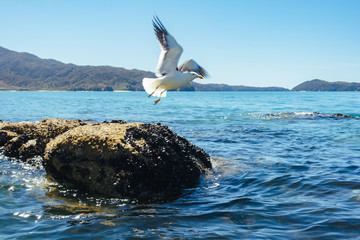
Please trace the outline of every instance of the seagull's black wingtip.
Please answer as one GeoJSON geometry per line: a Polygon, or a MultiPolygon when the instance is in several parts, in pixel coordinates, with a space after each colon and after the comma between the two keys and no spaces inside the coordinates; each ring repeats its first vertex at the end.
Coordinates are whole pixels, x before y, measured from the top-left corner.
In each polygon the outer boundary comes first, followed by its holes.
{"type": "Polygon", "coordinates": [[[154,14],[152,22],[155,29],[155,30],[159,30],[163,32],[167,33],[167,30],[166,29],[156,14],[154,14]]]}

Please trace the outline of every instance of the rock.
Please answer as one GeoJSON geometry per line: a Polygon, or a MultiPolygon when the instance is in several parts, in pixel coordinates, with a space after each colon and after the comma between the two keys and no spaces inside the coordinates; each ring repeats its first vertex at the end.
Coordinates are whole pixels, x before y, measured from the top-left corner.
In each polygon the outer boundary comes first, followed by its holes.
{"type": "Polygon", "coordinates": [[[201,149],[195,146],[182,137],[178,136],[167,127],[162,125],[134,123],[125,123],[121,121],[111,123],[89,124],[71,129],[51,140],[46,146],[45,163],[45,168],[48,174],[61,183],[68,183],[80,190],[90,193],[123,198],[135,198],[141,201],[164,201],[178,197],[183,189],[196,186],[202,173],[211,168],[209,155],[201,149]]]}
{"type": "Polygon", "coordinates": [[[45,119],[36,124],[23,122],[19,123],[0,122],[0,147],[3,146],[3,153],[5,156],[12,157],[25,161],[36,156],[43,156],[46,145],[50,140],[58,135],[78,126],[87,124],[89,123],[77,120],[66,120],[54,118],[45,119]]]}
{"type": "Polygon", "coordinates": [[[334,117],[345,118],[353,118],[355,117],[345,114],[338,113],[330,115],[334,117]]]}
{"type": "Polygon", "coordinates": [[[39,167],[44,165],[49,176],[61,183],[69,184],[73,187],[84,192],[112,197],[131,198],[147,201],[164,201],[178,197],[184,188],[196,187],[202,173],[211,168],[209,156],[201,149],[195,146],[182,137],[178,136],[167,127],[160,124],[127,123],[121,120],[114,120],[110,122],[98,123],[92,123],[75,120],[66,120],[53,118],[42,120],[36,124],[23,122],[19,123],[0,122],[0,149],[5,156],[16,158],[39,167]]]}
{"type": "Polygon", "coordinates": [[[5,144],[13,138],[17,136],[17,134],[13,132],[5,130],[0,130],[0,147],[4,146],[5,144]]]}

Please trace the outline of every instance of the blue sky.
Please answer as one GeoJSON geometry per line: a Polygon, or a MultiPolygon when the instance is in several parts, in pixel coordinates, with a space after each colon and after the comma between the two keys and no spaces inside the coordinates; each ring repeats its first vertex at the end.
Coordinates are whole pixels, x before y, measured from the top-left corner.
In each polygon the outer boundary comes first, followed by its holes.
{"type": "Polygon", "coordinates": [[[120,1],[104,0],[100,1],[62,0],[43,1],[37,0],[0,0],[0,46],[16,51],[32,53],[42,58],[51,58],[66,63],[72,63],[80,65],[104,65],[154,71],[156,66],[160,50],[158,43],[154,35],[151,21],[154,14],[158,15],[169,32],[174,36],[184,49],[180,62],[192,57],[211,74],[211,78],[197,81],[205,83],[224,83],[234,85],[261,86],[279,86],[291,88],[302,82],[316,78],[332,81],[360,82],[360,0],[229,0],[219,1],[215,0],[149,1],[144,0],[120,1]]]}

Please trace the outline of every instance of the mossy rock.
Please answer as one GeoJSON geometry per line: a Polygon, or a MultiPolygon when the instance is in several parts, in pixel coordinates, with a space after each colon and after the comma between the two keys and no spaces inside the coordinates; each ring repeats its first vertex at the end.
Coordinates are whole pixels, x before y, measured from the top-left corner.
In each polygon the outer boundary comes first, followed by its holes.
{"type": "Polygon", "coordinates": [[[184,188],[194,187],[198,184],[201,174],[211,168],[210,157],[205,151],[195,146],[184,138],[176,134],[167,127],[159,124],[126,123],[121,122],[117,123],[88,124],[71,129],[51,140],[46,146],[45,163],[45,168],[48,174],[59,182],[70,184],[80,190],[91,193],[113,197],[130,198],[147,201],[165,201],[179,196],[184,188]]]}

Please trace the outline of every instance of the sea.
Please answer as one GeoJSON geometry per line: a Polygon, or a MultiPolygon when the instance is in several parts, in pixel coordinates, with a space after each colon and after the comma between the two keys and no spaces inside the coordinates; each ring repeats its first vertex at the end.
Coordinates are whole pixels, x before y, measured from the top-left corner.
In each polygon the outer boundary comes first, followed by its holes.
{"type": "Polygon", "coordinates": [[[172,130],[208,152],[212,158],[213,169],[202,176],[197,187],[185,190],[178,199],[162,203],[140,203],[134,200],[98,197],[80,193],[75,189],[69,189],[51,181],[43,170],[0,155],[0,239],[246,239],[360,239],[360,92],[171,92],[155,106],[153,97],[149,98],[145,92],[31,92],[0,92],[0,120],[15,122],[36,122],[46,118],[77,119],[94,122],[121,120],[130,122],[160,123],[169,126],[172,130]]]}

